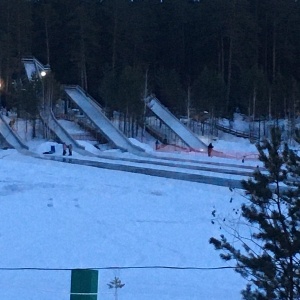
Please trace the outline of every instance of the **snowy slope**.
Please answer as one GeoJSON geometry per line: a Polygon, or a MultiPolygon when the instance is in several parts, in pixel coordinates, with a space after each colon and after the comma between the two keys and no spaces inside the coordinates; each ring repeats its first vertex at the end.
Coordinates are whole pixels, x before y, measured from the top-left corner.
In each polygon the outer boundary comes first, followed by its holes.
{"type": "MultiPolygon", "coordinates": [[[[207,240],[212,236],[217,236],[222,230],[211,224],[211,211],[216,207],[224,214],[230,213],[243,199],[241,192],[213,186],[168,179],[126,173],[40,160],[20,155],[13,150],[0,151],[3,178],[0,183],[1,203],[1,268],[81,268],[166,266],[177,267],[198,267],[205,268],[225,266],[207,240]],[[229,204],[230,197],[234,197],[234,204],[229,204]]],[[[144,269],[99,270],[99,299],[113,299],[113,291],[108,289],[106,284],[117,275],[126,285],[120,292],[120,299],[181,299],[240,299],[239,291],[245,283],[231,270],[179,270],[155,269],[144,269]]],[[[65,300],[69,299],[70,282],[70,271],[66,270],[44,271],[2,270],[0,285],[0,299],[17,300],[21,294],[23,299],[65,300]]]]}

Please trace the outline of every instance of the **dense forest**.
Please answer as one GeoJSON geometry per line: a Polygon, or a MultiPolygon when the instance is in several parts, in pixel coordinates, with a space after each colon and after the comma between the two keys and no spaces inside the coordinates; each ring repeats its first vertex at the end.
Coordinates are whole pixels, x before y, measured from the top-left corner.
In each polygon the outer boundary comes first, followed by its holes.
{"type": "Polygon", "coordinates": [[[14,105],[14,84],[21,75],[22,69],[21,57],[33,56],[45,64],[49,64],[56,80],[63,84],[77,84],[84,88],[105,107],[138,116],[143,112],[143,96],[154,93],[161,102],[178,115],[186,115],[192,111],[197,112],[210,111],[216,116],[230,116],[236,109],[254,118],[283,117],[295,117],[299,111],[300,89],[300,1],[293,0],[119,0],[0,0],[0,76],[2,93],[7,94],[6,105],[14,105]]]}

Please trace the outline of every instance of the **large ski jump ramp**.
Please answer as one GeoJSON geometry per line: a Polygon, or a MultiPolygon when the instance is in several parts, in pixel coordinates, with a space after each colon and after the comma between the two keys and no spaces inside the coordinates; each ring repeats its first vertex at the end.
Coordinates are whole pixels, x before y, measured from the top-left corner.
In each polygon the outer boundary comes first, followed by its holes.
{"type": "Polygon", "coordinates": [[[193,150],[197,151],[206,150],[208,146],[200,140],[192,131],[181,123],[168,109],[161,104],[157,98],[153,97],[149,97],[145,99],[147,107],[163,122],[182,140],[185,144],[193,150]]]}
{"type": "Polygon", "coordinates": [[[101,107],[83,90],[78,86],[65,86],[64,90],[68,96],[85,114],[99,131],[110,141],[118,148],[124,151],[127,151],[131,153],[138,154],[145,152],[143,149],[131,143],[129,139],[119,130],[115,127],[105,115],[102,111],[101,107]]]}
{"type": "MultiPolygon", "coordinates": [[[[58,138],[62,142],[66,143],[67,145],[72,144],[74,151],[83,155],[92,155],[92,153],[86,151],[84,146],[80,145],[61,125],[57,120],[54,115],[50,107],[45,107],[43,111],[40,111],[40,116],[43,121],[48,127],[58,138]]],[[[32,80],[33,74],[41,78],[42,77],[41,72],[44,71],[49,71],[49,67],[46,67],[40,63],[37,59],[33,58],[23,58],[22,61],[24,65],[27,76],[29,80],[32,80]]]]}

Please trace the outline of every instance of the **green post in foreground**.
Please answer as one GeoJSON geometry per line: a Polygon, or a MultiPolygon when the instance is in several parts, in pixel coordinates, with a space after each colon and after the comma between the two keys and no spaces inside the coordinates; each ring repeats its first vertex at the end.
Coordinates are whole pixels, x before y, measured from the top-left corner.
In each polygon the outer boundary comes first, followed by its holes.
{"type": "Polygon", "coordinates": [[[96,270],[84,269],[73,269],[71,275],[71,289],[70,300],[97,300],[98,282],[98,271],[96,270]]]}

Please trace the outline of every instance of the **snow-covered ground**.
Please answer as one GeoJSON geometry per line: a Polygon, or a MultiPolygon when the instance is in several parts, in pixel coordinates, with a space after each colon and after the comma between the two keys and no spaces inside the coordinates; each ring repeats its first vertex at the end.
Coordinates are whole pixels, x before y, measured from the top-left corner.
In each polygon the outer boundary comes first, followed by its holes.
{"type": "MultiPolygon", "coordinates": [[[[1,240],[0,247],[0,299],[11,300],[23,299],[38,300],[69,300],[71,275],[70,268],[99,268],[99,280],[98,299],[114,299],[114,291],[108,288],[107,284],[117,275],[125,285],[119,292],[119,299],[159,300],[198,300],[241,299],[240,290],[247,284],[231,269],[214,269],[219,267],[228,266],[219,257],[219,253],[207,242],[211,236],[218,237],[221,233],[225,233],[222,224],[212,224],[212,211],[216,209],[220,220],[236,218],[236,210],[245,199],[243,191],[210,185],[95,168],[39,159],[23,155],[13,150],[0,150],[2,176],[0,183],[0,236],[1,240]]],[[[218,140],[214,142],[215,150],[235,153],[235,158],[231,159],[212,157],[199,153],[155,153],[153,144],[142,144],[148,153],[171,157],[194,158],[213,162],[226,161],[242,164],[241,156],[256,153],[255,146],[246,140],[240,139],[231,141],[218,140]]],[[[62,153],[61,144],[38,139],[34,141],[27,139],[30,150],[39,154],[50,150],[51,145],[55,145],[58,155],[62,153]]],[[[87,141],[80,142],[96,154],[100,151],[87,141]]],[[[120,156],[130,154],[123,154],[117,150],[110,150],[109,154],[120,156]]],[[[246,159],[245,164],[254,162],[246,159]]],[[[74,152],[74,158],[81,157],[74,152]]]]}

